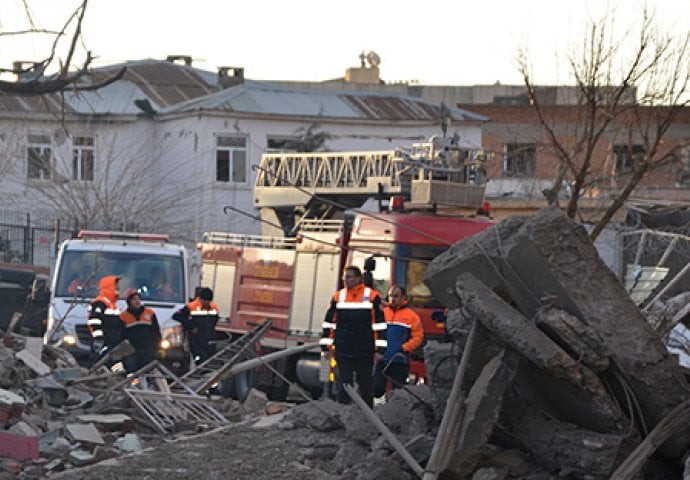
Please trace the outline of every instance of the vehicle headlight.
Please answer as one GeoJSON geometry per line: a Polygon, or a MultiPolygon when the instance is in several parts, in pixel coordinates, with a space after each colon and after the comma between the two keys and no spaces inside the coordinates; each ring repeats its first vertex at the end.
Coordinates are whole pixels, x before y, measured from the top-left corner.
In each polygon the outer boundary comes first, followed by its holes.
{"type": "Polygon", "coordinates": [[[182,325],[178,325],[171,327],[166,327],[161,329],[161,348],[166,350],[172,347],[181,346],[183,343],[183,329],[182,325]]]}

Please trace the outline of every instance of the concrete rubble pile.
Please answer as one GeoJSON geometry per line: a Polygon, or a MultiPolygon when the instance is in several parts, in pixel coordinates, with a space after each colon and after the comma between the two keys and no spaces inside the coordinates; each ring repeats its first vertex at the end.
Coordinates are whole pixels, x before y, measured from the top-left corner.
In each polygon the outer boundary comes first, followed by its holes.
{"type": "Polygon", "coordinates": [[[688,373],[667,350],[661,335],[656,332],[613,274],[600,259],[586,232],[554,207],[545,209],[532,217],[512,217],[475,236],[458,243],[431,262],[424,280],[437,298],[450,308],[446,327],[451,343],[430,342],[424,351],[437,412],[444,412],[427,472],[447,478],[513,478],[561,476],[585,478],[682,478],[690,441],[690,411],[688,373]]]}
{"type": "MultiPolygon", "coordinates": [[[[163,440],[165,436],[142,410],[135,407],[130,399],[137,394],[126,395],[125,378],[104,368],[92,372],[79,366],[70,353],[60,348],[42,344],[42,339],[14,334],[4,334],[0,349],[0,478],[43,478],[59,472],[95,463],[152,446],[163,440]]],[[[237,402],[227,399],[218,399],[211,403],[215,411],[222,413],[224,423],[237,418],[247,411],[237,402]]],[[[192,420],[176,422],[173,433],[192,434],[217,426],[192,420]]],[[[169,416],[177,421],[178,412],[169,411],[169,416]]]]}

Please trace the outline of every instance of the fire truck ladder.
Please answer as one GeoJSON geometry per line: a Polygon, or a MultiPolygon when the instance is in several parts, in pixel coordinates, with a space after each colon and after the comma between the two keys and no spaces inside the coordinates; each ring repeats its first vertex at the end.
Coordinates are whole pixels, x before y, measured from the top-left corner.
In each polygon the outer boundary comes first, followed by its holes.
{"type": "Polygon", "coordinates": [[[258,341],[272,325],[272,319],[266,319],[265,321],[220,350],[215,354],[182,376],[177,380],[170,384],[171,389],[179,390],[183,388],[183,384],[187,385],[197,393],[201,393],[207,390],[216,383],[223,379],[226,373],[237,363],[244,358],[246,350],[258,341]]]}

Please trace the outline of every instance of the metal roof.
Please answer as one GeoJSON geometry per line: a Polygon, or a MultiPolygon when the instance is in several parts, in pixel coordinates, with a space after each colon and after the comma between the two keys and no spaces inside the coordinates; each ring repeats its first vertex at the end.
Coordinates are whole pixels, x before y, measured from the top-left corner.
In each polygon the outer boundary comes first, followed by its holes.
{"type": "MultiPolygon", "coordinates": [[[[247,80],[243,83],[166,109],[161,113],[172,113],[197,111],[228,111],[272,115],[313,116],[392,121],[439,121],[441,108],[440,104],[419,98],[395,93],[350,92],[346,91],[313,89],[298,89],[274,83],[247,80]]],[[[447,107],[450,117],[456,121],[485,122],[489,118],[462,109],[447,107]]]]}
{"type": "MultiPolygon", "coordinates": [[[[65,90],[62,97],[58,94],[30,97],[0,94],[0,112],[25,113],[46,113],[62,111],[64,97],[64,113],[69,114],[106,115],[134,115],[143,113],[142,102],[153,111],[164,114],[206,111],[237,112],[267,115],[296,116],[310,116],[391,121],[439,121],[441,105],[421,98],[392,93],[352,92],[312,88],[295,88],[275,83],[246,80],[242,83],[225,89],[219,85],[217,74],[185,65],[159,60],[142,60],[95,69],[92,74],[81,80],[86,87],[100,83],[126,67],[123,77],[104,87],[94,90],[65,90]]],[[[448,113],[453,121],[485,122],[489,118],[462,109],[447,107],[448,113]]]]}

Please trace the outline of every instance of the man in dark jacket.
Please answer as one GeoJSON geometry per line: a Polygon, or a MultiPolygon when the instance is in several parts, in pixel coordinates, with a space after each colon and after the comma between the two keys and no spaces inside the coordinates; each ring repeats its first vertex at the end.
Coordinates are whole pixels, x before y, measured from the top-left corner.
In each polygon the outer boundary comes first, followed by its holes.
{"type": "Polygon", "coordinates": [[[386,326],[381,308],[381,295],[374,289],[364,285],[361,271],[358,267],[350,266],[345,269],[345,287],[334,294],[323,324],[322,348],[329,348],[332,344],[335,348],[336,370],[336,396],[339,403],[349,403],[350,399],[342,384],[352,384],[355,377],[360,395],[369,406],[373,408],[373,396],[372,373],[374,354],[377,347],[385,347],[384,343],[376,344],[384,341],[386,326]],[[381,339],[376,338],[380,335],[381,339]]]}
{"type": "Polygon", "coordinates": [[[145,366],[155,359],[160,346],[161,336],[159,325],[154,311],[143,306],[140,294],[136,289],[129,288],[124,296],[127,303],[127,310],[121,313],[120,318],[124,327],[123,337],[129,341],[136,351],[122,360],[128,373],[136,371],[145,366]]]}
{"type": "Polygon", "coordinates": [[[118,286],[119,276],[104,276],[99,283],[100,294],[91,302],[88,308],[88,316],[87,323],[92,336],[92,342],[91,349],[95,360],[103,356],[110,350],[122,341],[122,334],[123,328],[120,319],[120,311],[116,303],[119,296],[118,286]]]}
{"type": "Polygon", "coordinates": [[[213,301],[213,292],[210,288],[204,287],[199,290],[196,298],[174,314],[172,318],[181,323],[188,336],[189,346],[195,363],[201,363],[207,359],[215,353],[214,348],[209,342],[215,338],[215,327],[218,321],[218,307],[213,301]]]}

